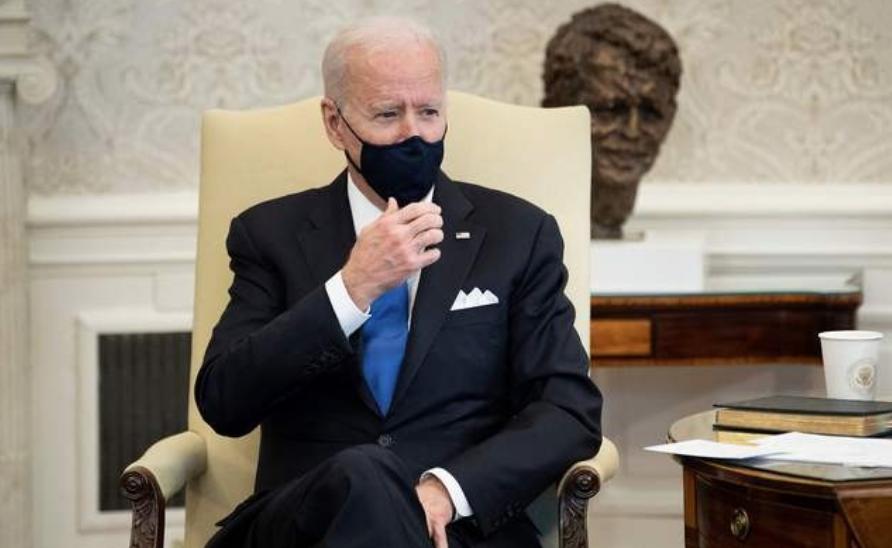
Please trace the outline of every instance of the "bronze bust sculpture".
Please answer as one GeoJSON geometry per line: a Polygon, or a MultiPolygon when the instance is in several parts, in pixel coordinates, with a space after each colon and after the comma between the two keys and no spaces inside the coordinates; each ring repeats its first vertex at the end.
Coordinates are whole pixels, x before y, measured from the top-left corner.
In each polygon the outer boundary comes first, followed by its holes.
{"type": "Polygon", "coordinates": [[[591,111],[592,176],[592,239],[619,239],[623,237],[622,226],[632,211],[640,179],[652,166],[676,113],[675,97],[680,84],[681,64],[676,43],[663,28],[635,11],[616,4],[604,4],[577,13],[557,30],[547,45],[544,74],[545,96],[541,105],[548,107],[583,104],[591,111]]]}

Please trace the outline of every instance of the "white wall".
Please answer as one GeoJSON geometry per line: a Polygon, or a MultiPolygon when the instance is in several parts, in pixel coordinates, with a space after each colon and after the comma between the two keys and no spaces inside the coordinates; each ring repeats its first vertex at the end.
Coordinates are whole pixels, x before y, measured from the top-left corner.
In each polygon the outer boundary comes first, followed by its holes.
{"type": "MultiPolygon", "coordinates": [[[[317,65],[323,44],[341,24],[358,17],[384,12],[410,14],[436,28],[449,49],[452,87],[508,101],[536,105],[541,97],[541,68],[544,46],[559,24],[594,1],[484,0],[359,0],[241,1],[33,0],[33,47],[48,58],[60,84],[50,100],[37,106],[18,105],[30,152],[24,160],[31,197],[29,206],[34,518],[35,547],[122,546],[126,541],[127,520],[121,515],[97,515],[91,508],[92,452],[96,424],[88,419],[93,371],[85,332],[188,323],[191,298],[200,111],[212,107],[244,108],[286,102],[322,92],[317,65]]],[[[892,36],[887,32],[892,6],[887,0],[712,0],[637,0],[625,2],[663,23],[677,39],[685,63],[678,117],[659,160],[643,188],[630,230],[693,229],[705,231],[709,283],[826,283],[861,273],[866,299],[858,318],[862,327],[892,332],[892,36]]],[[[596,377],[606,394],[605,427],[624,455],[622,475],[594,502],[593,527],[598,547],[681,545],[682,538],[680,472],[671,459],[643,454],[639,447],[660,441],[672,419],[708,406],[715,400],[783,390],[820,390],[820,369],[789,366],[698,368],[680,367],[598,371],[596,377]]],[[[892,399],[892,377],[885,377],[882,390],[892,399]]],[[[892,365],[888,338],[883,360],[892,365]]]]}

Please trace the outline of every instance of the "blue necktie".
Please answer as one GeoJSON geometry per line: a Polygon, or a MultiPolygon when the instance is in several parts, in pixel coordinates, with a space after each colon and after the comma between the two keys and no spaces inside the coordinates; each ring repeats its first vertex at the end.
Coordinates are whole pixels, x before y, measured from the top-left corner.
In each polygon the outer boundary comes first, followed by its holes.
{"type": "Polygon", "coordinates": [[[378,404],[381,414],[387,414],[391,404],[402,360],[404,356],[408,334],[408,287],[406,283],[402,283],[378,297],[371,305],[370,317],[362,327],[362,368],[365,379],[378,404]]]}

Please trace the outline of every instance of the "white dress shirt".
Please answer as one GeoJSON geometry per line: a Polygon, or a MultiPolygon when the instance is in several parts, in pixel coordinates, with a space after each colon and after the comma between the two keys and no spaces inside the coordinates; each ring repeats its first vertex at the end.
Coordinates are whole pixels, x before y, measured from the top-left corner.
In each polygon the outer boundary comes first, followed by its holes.
{"type": "MultiPolygon", "coordinates": [[[[328,296],[340,325],[346,337],[349,337],[370,318],[369,310],[363,311],[358,308],[348,293],[344,284],[340,270],[325,283],[328,296]]],[[[382,211],[365,197],[352,180],[348,171],[347,193],[354,226],[357,236],[361,230],[380,216],[382,211]]],[[[455,519],[472,516],[473,512],[460,485],[451,473],[444,469],[437,467],[423,473],[421,479],[433,475],[443,484],[449,495],[455,510],[455,519]]],[[[409,295],[409,323],[410,323],[421,272],[416,270],[407,280],[409,295]]],[[[433,187],[421,201],[429,202],[433,199],[433,187]]]]}

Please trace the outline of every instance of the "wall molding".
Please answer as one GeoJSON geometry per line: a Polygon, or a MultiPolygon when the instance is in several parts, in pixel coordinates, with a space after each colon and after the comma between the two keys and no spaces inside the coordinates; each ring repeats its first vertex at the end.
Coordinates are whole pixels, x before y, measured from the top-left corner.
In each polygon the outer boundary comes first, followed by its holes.
{"type": "MultiPolygon", "coordinates": [[[[790,273],[830,271],[843,272],[866,268],[892,269],[892,184],[719,184],[651,183],[642,185],[635,213],[628,226],[629,230],[697,230],[707,232],[706,247],[711,273],[720,275],[766,272],[790,273]]],[[[195,256],[198,197],[196,191],[156,194],[112,194],[32,196],[28,202],[27,223],[30,237],[29,260],[32,267],[71,265],[99,265],[192,262],[195,256]]]]}
{"type": "Polygon", "coordinates": [[[197,222],[198,206],[198,193],[193,191],[171,193],[133,194],[92,194],[43,196],[39,195],[31,195],[28,201],[27,223],[31,229],[69,228],[112,225],[127,226],[181,224],[193,224],[197,222]]]}
{"type": "Polygon", "coordinates": [[[29,261],[31,267],[139,265],[176,264],[191,264],[195,259],[197,240],[197,193],[189,192],[139,195],[82,195],[46,197],[32,196],[28,201],[29,261]]]}
{"type": "MultiPolygon", "coordinates": [[[[885,225],[892,225],[892,184],[884,183],[793,184],[787,183],[730,183],[712,184],[664,182],[645,182],[640,186],[634,218],[650,220],[661,218],[746,218],[809,219],[833,217],[867,220],[879,219],[885,225]]],[[[27,219],[29,227],[38,228],[128,224],[188,223],[197,221],[198,194],[194,191],[145,194],[81,194],[33,195],[29,198],[27,219]]]]}
{"type": "Polygon", "coordinates": [[[699,217],[809,218],[846,217],[857,214],[861,217],[880,217],[892,221],[892,185],[885,183],[773,183],[769,182],[749,183],[722,183],[718,184],[665,182],[655,183],[646,182],[641,185],[635,211],[637,216],[648,218],[688,216],[699,217]]]}
{"type": "Polygon", "coordinates": [[[5,0],[0,3],[0,81],[14,83],[17,98],[31,105],[39,105],[51,98],[58,86],[58,74],[56,68],[46,56],[37,54],[29,48],[29,41],[31,17],[25,0],[5,0]]]}
{"type": "Polygon", "coordinates": [[[704,185],[683,183],[642,184],[635,213],[628,226],[630,230],[697,230],[705,232],[708,272],[709,277],[750,276],[768,274],[778,277],[807,276],[811,278],[834,276],[843,280],[865,269],[892,269],[892,185],[876,183],[805,184],[753,183],[704,185]]]}

